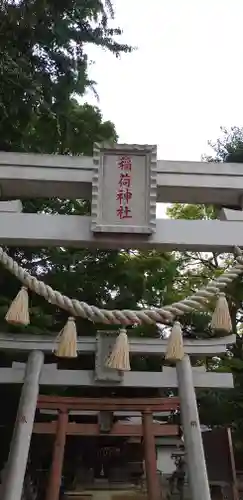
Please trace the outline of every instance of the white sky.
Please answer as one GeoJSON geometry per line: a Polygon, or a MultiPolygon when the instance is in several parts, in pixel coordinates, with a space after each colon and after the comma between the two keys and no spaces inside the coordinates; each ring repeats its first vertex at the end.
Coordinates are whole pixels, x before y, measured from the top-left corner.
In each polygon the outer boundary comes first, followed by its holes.
{"type": "MultiPolygon", "coordinates": [[[[117,60],[109,53],[91,48],[88,53],[95,62],[90,69],[90,77],[97,81],[97,89],[100,99],[99,106],[102,110],[105,119],[111,119],[116,125],[120,141],[131,143],[149,143],[158,145],[160,159],[197,160],[207,150],[207,140],[218,138],[220,125],[243,125],[243,0],[113,0],[116,10],[116,24],[124,29],[123,40],[139,48],[133,53],[117,60]]],[[[89,102],[95,102],[94,98],[89,95],[89,102]]]]}
{"type": "Polygon", "coordinates": [[[88,54],[94,62],[90,68],[90,77],[96,81],[100,100],[99,104],[90,92],[87,97],[89,102],[97,105],[101,108],[104,118],[114,122],[118,133],[120,142],[158,144],[158,159],[200,160],[201,154],[209,152],[207,144],[208,140],[215,140],[220,134],[220,126],[243,126],[243,0],[113,0],[116,11],[116,22],[124,31],[122,39],[138,48],[133,54],[124,55],[119,59],[104,51],[91,47],[88,54]]]}

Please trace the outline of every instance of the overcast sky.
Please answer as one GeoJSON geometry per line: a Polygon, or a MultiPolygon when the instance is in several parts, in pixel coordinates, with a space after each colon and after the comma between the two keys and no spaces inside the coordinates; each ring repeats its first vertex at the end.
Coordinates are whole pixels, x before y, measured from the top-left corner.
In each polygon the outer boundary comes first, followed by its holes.
{"type": "MultiPolygon", "coordinates": [[[[146,144],[158,144],[158,159],[177,160],[200,160],[202,154],[209,153],[208,140],[216,140],[220,134],[220,126],[243,126],[243,0],[113,0],[117,16],[115,24],[123,28],[122,40],[138,48],[135,52],[117,59],[107,52],[91,47],[88,52],[93,62],[90,67],[90,77],[97,82],[97,89],[100,100],[98,104],[93,94],[89,92],[86,97],[90,103],[97,104],[101,108],[104,118],[114,121],[120,142],[146,144]]],[[[157,217],[164,217],[166,207],[159,205],[157,212],[157,217]]]]}
{"type": "MultiPolygon", "coordinates": [[[[99,104],[105,119],[110,119],[115,123],[120,141],[130,143],[143,143],[158,144],[159,159],[200,160],[201,154],[207,152],[207,141],[218,137],[220,133],[220,126],[243,125],[243,0],[113,0],[116,11],[116,24],[124,29],[123,40],[137,46],[137,50],[131,55],[125,55],[118,59],[106,52],[90,48],[89,55],[95,62],[90,69],[91,78],[97,81],[97,88],[100,98],[99,104]]],[[[89,93],[88,98],[89,102],[95,103],[95,99],[89,93]]]]}

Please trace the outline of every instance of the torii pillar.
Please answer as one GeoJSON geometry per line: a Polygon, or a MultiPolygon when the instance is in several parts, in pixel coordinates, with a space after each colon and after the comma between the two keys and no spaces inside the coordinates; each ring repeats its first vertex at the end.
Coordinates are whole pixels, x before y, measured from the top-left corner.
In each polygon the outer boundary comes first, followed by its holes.
{"type": "Polygon", "coordinates": [[[146,480],[148,496],[148,500],[159,500],[161,497],[159,479],[157,472],[157,463],[156,454],[155,439],[153,429],[153,415],[151,411],[145,410],[142,414],[143,432],[144,452],[145,464],[146,480]]]}
{"type": "Polygon", "coordinates": [[[185,443],[186,459],[190,488],[192,500],[211,500],[205,457],[202,438],[199,418],[196,398],[193,380],[192,369],[190,359],[188,355],[184,355],[183,359],[177,362],[176,366],[178,382],[178,388],[180,399],[180,405],[185,443]]]}
{"type": "Polygon", "coordinates": [[[40,351],[34,351],[30,353],[26,367],[24,382],[22,390],[12,439],[10,449],[3,485],[3,492],[0,500],[21,500],[26,469],[34,421],[39,390],[39,384],[40,376],[44,361],[44,354],[40,351]]]}

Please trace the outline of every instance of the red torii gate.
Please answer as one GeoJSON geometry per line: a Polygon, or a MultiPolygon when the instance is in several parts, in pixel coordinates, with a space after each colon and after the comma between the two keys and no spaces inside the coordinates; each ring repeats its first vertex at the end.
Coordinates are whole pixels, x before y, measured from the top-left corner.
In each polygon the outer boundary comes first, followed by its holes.
{"type": "Polygon", "coordinates": [[[55,434],[55,441],[53,449],[53,454],[48,485],[46,495],[46,500],[58,500],[60,488],[66,438],[67,435],[102,435],[98,424],[81,424],[69,422],[69,412],[74,410],[87,411],[115,411],[119,410],[128,411],[139,411],[142,415],[142,425],[127,425],[120,423],[115,423],[107,434],[113,436],[143,436],[145,462],[148,496],[150,500],[157,500],[159,497],[159,486],[157,474],[157,468],[155,442],[155,436],[174,436],[178,435],[179,430],[177,425],[172,425],[168,424],[162,425],[153,422],[153,412],[174,411],[179,409],[179,398],[175,397],[163,398],[138,398],[133,399],[123,398],[78,398],[51,396],[40,396],[37,404],[37,408],[42,409],[47,409],[58,410],[58,417],[56,421],[47,423],[38,422],[34,424],[33,432],[41,434],[55,434]]]}

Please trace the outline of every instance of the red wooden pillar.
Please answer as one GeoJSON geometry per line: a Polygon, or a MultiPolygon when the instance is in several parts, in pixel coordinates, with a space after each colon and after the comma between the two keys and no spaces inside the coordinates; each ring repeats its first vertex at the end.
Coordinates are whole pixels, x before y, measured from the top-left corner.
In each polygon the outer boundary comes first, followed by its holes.
{"type": "Polygon", "coordinates": [[[157,473],[157,465],[156,454],[155,439],[153,431],[153,414],[149,411],[144,411],[142,415],[143,427],[143,431],[144,453],[145,459],[146,479],[148,496],[148,500],[159,500],[161,497],[160,492],[160,488],[159,479],[157,473]]]}
{"type": "Polygon", "coordinates": [[[59,498],[60,489],[62,476],[62,471],[64,455],[66,438],[66,433],[68,421],[68,412],[60,410],[58,416],[57,427],[54,445],[53,451],[52,462],[51,466],[50,473],[46,495],[46,500],[58,500],[59,498]]]}

